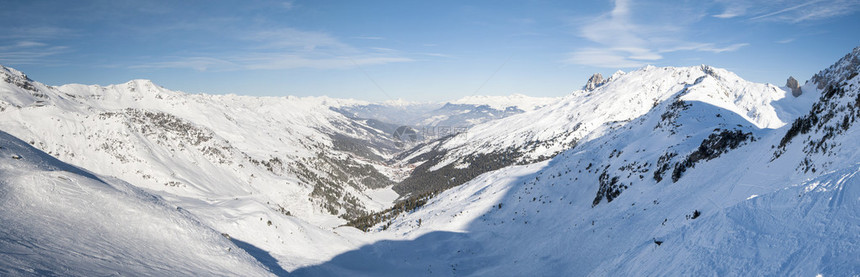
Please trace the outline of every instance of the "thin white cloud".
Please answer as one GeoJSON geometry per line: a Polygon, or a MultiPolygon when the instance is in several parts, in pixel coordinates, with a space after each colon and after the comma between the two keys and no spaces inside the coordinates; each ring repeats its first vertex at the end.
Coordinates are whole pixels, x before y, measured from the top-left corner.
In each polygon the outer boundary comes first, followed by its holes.
{"type": "Polygon", "coordinates": [[[46,26],[36,26],[34,27],[20,27],[4,29],[0,34],[0,38],[30,40],[39,40],[63,38],[77,35],[77,32],[70,29],[58,27],[46,26]]]}
{"type": "Polygon", "coordinates": [[[713,17],[725,19],[732,18],[742,15],[742,13],[735,13],[727,11],[720,14],[713,15],[713,17]]]}
{"type": "MultiPolygon", "coordinates": [[[[659,61],[664,58],[663,54],[680,51],[695,51],[717,53],[735,51],[749,44],[739,43],[721,46],[714,43],[701,43],[684,41],[683,37],[689,26],[690,22],[700,21],[702,16],[692,14],[688,20],[665,20],[667,24],[642,24],[634,21],[633,4],[630,0],[616,0],[613,10],[596,18],[588,23],[581,25],[580,36],[599,46],[589,46],[578,49],[568,54],[567,63],[612,68],[621,68],[638,67],[651,62],[659,61]]],[[[661,22],[660,18],[655,18],[649,13],[649,19],[654,19],[654,22],[661,22]]],[[[668,12],[667,16],[675,16],[668,12]]]]}
{"type": "Polygon", "coordinates": [[[745,15],[749,8],[749,1],[729,0],[716,0],[716,3],[724,5],[724,10],[721,14],[713,15],[713,17],[717,18],[726,19],[733,18],[745,15]]]}
{"type": "Polygon", "coordinates": [[[860,1],[854,1],[850,3],[846,3],[846,5],[832,5],[820,6],[814,9],[809,9],[802,12],[795,18],[792,21],[796,23],[799,22],[817,20],[830,18],[840,16],[857,12],[860,8],[860,1]]]}
{"type": "Polygon", "coordinates": [[[247,45],[237,52],[169,58],[163,61],[145,63],[132,66],[132,68],[186,68],[201,71],[265,70],[291,69],[300,68],[331,69],[339,69],[367,65],[375,65],[392,63],[409,62],[414,59],[400,56],[398,50],[381,47],[372,47],[370,52],[359,49],[347,44],[328,34],[319,32],[307,31],[290,28],[250,32],[238,38],[238,42],[247,45]]]}
{"type": "Polygon", "coordinates": [[[737,17],[743,15],[743,14],[744,13],[740,12],[728,11],[728,10],[720,14],[714,15],[713,16],[713,17],[725,19],[737,17]]]}
{"type": "Polygon", "coordinates": [[[619,68],[640,67],[646,65],[646,63],[629,58],[627,53],[610,49],[602,48],[585,48],[568,54],[569,58],[564,61],[573,64],[587,65],[591,66],[613,68],[619,68]]]}
{"type": "Polygon", "coordinates": [[[796,38],[789,38],[785,39],[776,41],[776,43],[781,44],[785,44],[790,43],[796,40],[794,39],[796,38]]]}
{"type": "Polygon", "coordinates": [[[383,40],[384,38],[385,37],[373,36],[355,36],[357,37],[352,37],[356,39],[371,40],[383,40]]]}
{"type": "Polygon", "coordinates": [[[0,63],[5,64],[13,64],[17,65],[26,64],[38,64],[46,58],[57,55],[69,52],[69,48],[65,46],[52,46],[45,43],[33,41],[19,41],[9,45],[0,45],[0,63]]]}
{"type": "Polygon", "coordinates": [[[657,51],[660,53],[665,53],[681,51],[695,51],[717,53],[736,51],[743,47],[748,46],[750,43],[737,43],[722,47],[718,47],[713,43],[688,43],[684,44],[678,45],[668,48],[665,48],[657,51]]]}
{"type": "Polygon", "coordinates": [[[375,65],[402,62],[409,62],[413,59],[396,57],[382,57],[372,56],[354,57],[346,56],[327,58],[309,58],[300,56],[285,54],[287,55],[260,57],[250,57],[243,61],[247,62],[245,69],[281,69],[304,68],[329,69],[338,69],[349,68],[367,65],[375,65]]]}
{"type": "Polygon", "coordinates": [[[193,69],[199,71],[206,71],[211,69],[224,70],[238,69],[242,67],[235,63],[220,59],[209,57],[178,57],[173,60],[169,61],[146,63],[132,66],[129,68],[152,68],[156,69],[171,68],[184,68],[193,69]]]}
{"type": "Polygon", "coordinates": [[[312,51],[320,48],[342,50],[350,50],[353,48],[328,34],[320,32],[304,31],[292,28],[281,28],[281,29],[250,32],[242,38],[256,43],[258,48],[279,49],[288,49],[294,51],[312,51]]]}
{"type": "Polygon", "coordinates": [[[145,63],[132,66],[129,68],[183,68],[201,71],[224,71],[247,70],[271,70],[305,68],[324,69],[343,69],[369,65],[377,65],[393,63],[410,62],[415,61],[411,58],[399,57],[375,56],[361,56],[313,57],[291,54],[265,54],[255,53],[247,55],[230,57],[222,59],[209,57],[178,57],[169,61],[145,63]]]}
{"type": "Polygon", "coordinates": [[[286,10],[291,10],[295,8],[296,7],[293,1],[285,1],[280,3],[281,7],[286,10]]]}
{"type": "Polygon", "coordinates": [[[654,61],[662,59],[662,55],[658,54],[651,50],[643,48],[633,47],[620,47],[618,48],[613,48],[612,50],[616,51],[629,53],[628,58],[635,60],[648,61],[654,61]]]}
{"type": "Polygon", "coordinates": [[[24,48],[37,47],[41,47],[48,46],[46,45],[48,44],[34,41],[20,41],[16,43],[17,48],[18,47],[24,48]]]}
{"type": "Polygon", "coordinates": [[[776,11],[761,15],[751,18],[751,20],[757,20],[766,18],[771,17],[777,15],[784,14],[791,11],[797,10],[804,7],[815,4],[822,1],[809,1],[804,3],[803,3],[786,8],[776,11]]]}
{"type": "Polygon", "coordinates": [[[378,52],[384,52],[391,53],[398,52],[398,50],[390,48],[378,47],[371,47],[370,49],[374,50],[378,52]]]}
{"type": "Polygon", "coordinates": [[[437,53],[416,53],[420,55],[435,57],[448,58],[453,58],[453,56],[447,54],[437,53]]]}
{"type": "Polygon", "coordinates": [[[854,0],[782,0],[778,1],[770,0],[716,0],[716,4],[724,9],[723,13],[712,16],[719,18],[733,18],[747,16],[749,21],[772,21],[790,23],[795,23],[825,19],[855,13],[860,11],[860,1],[854,0]]]}
{"type": "Polygon", "coordinates": [[[45,65],[63,63],[55,57],[73,51],[68,46],[58,45],[52,42],[62,38],[76,37],[78,33],[70,29],[58,27],[44,26],[11,27],[0,28],[0,39],[5,44],[0,44],[0,63],[10,65],[39,64],[45,65]]]}
{"type": "Polygon", "coordinates": [[[323,58],[314,58],[291,54],[274,54],[266,55],[258,53],[221,59],[208,57],[177,57],[169,61],[146,63],[132,66],[129,68],[154,68],[158,69],[169,68],[182,68],[200,71],[224,71],[247,70],[273,70],[303,68],[326,69],[338,69],[351,68],[359,66],[406,62],[412,62],[411,58],[375,56],[358,56],[354,57],[346,56],[323,58]]]}

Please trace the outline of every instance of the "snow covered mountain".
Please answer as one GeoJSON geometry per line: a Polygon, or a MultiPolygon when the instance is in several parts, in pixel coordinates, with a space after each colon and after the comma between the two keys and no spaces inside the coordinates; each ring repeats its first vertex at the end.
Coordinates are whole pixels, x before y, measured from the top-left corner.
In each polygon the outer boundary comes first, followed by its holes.
{"type": "Polygon", "coordinates": [[[442,103],[424,103],[399,101],[378,103],[358,103],[341,107],[335,109],[350,117],[368,119],[389,123],[395,127],[408,126],[425,132],[428,140],[455,133],[460,130],[482,123],[537,109],[554,102],[558,99],[546,97],[531,97],[518,94],[507,96],[470,96],[455,100],[442,103]],[[456,131],[452,131],[442,135],[435,134],[438,128],[456,128],[456,131]]]}
{"type": "Polygon", "coordinates": [[[318,210],[306,203],[304,207],[291,207],[307,201],[287,201],[286,195],[294,195],[303,190],[314,191],[315,204],[335,215],[353,216],[362,213],[371,202],[361,191],[389,186],[392,182],[376,168],[397,150],[389,135],[361,122],[351,120],[329,109],[349,101],[325,98],[259,98],[228,95],[191,95],[167,90],[143,79],[106,87],[77,85],[50,87],[29,80],[19,72],[4,67],[0,74],[8,81],[1,85],[0,110],[3,114],[0,124],[7,131],[62,159],[106,175],[117,176],[142,187],[186,197],[229,196],[262,193],[267,195],[263,202],[275,203],[297,215],[312,214],[318,210]]]}
{"type": "MultiPolygon", "coordinates": [[[[479,174],[514,164],[524,164],[545,160],[577,145],[603,136],[611,130],[619,128],[640,117],[663,103],[698,102],[708,99],[712,105],[736,114],[744,119],[744,125],[752,125],[757,128],[774,128],[786,124],[777,116],[776,109],[768,104],[784,96],[783,90],[775,86],[748,82],[728,71],[704,66],[679,68],[669,67],[660,68],[649,66],[629,73],[617,72],[600,86],[590,91],[577,91],[554,103],[543,108],[474,126],[462,133],[430,143],[400,154],[398,159],[417,167],[410,177],[394,187],[399,193],[404,194],[436,190],[458,185],[475,177],[479,174]],[[440,180],[437,175],[448,176],[448,180],[440,180]]],[[[676,104],[670,114],[685,106],[676,104]]]]}
{"type": "MultiPolygon", "coordinates": [[[[0,228],[1,273],[124,274],[156,274],[174,266],[186,273],[213,262],[202,274],[264,274],[308,276],[520,275],[801,275],[848,276],[860,272],[860,219],[856,213],[860,199],[860,158],[857,121],[860,112],[860,46],[803,85],[782,87],[749,82],[726,70],[710,67],[646,67],[606,78],[593,78],[586,87],[562,98],[499,115],[508,100],[473,97],[446,104],[453,111],[484,109],[466,131],[405,148],[389,136],[396,123],[360,115],[395,113],[394,106],[327,98],[260,98],[229,95],[192,95],[167,90],[142,79],[114,86],[44,86],[12,68],[0,67],[0,197],[5,198],[0,218],[13,224],[0,228]],[[79,249],[69,234],[58,233],[62,225],[86,233],[75,221],[92,222],[111,238],[79,249]],[[152,225],[136,222],[112,223],[113,210],[119,213],[139,211],[152,225]],[[219,256],[177,260],[188,253],[171,248],[179,238],[193,249],[219,256]],[[168,255],[126,266],[113,261],[165,250],[168,255]],[[76,252],[84,257],[51,264],[51,254],[76,252]],[[32,221],[66,205],[82,208],[63,210],[55,221],[32,221]],[[158,248],[144,249],[124,238],[135,233],[158,248]],[[157,230],[187,229],[179,237],[159,237],[157,230]],[[38,209],[26,209],[31,201],[38,209]]],[[[468,116],[452,119],[468,123],[468,116]]]]}
{"type": "Polygon", "coordinates": [[[0,248],[0,275],[8,276],[29,275],[53,276],[138,275],[223,275],[268,276],[267,269],[226,237],[202,223],[180,207],[176,207],[156,196],[115,178],[97,175],[61,161],[0,130],[0,248]]]}
{"type": "MultiPolygon", "coordinates": [[[[198,217],[205,225],[254,246],[263,247],[274,256],[307,257],[310,251],[322,259],[348,249],[349,241],[332,246],[318,244],[318,238],[333,242],[345,240],[330,230],[352,218],[389,206],[398,196],[390,188],[404,169],[387,166],[385,162],[398,149],[389,135],[362,122],[350,119],[330,109],[354,102],[325,98],[264,98],[227,95],[191,95],[165,89],[145,80],[137,80],[118,85],[102,86],[67,85],[53,88],[34,81],[14,69],[2,67],[0,74],[0,129],[63,161],[104,176],[113,176],[161,197],[198,217]]],[[[302,259],[289,259],[285,266],[305,264],[302,259]]]]}
{"type": "MultiPolygon", "coordinates": [[[[481,144],[477,146],[502,147],[526,134],[539,138],[543,127],[551,134],[572,124],[584,124],[566,136],[577,141],[576,146],[544,161],[494,170],[441,193],[411,211],[376,225],[370,230],[400,239],[375,243],[341,255],[324,264],[299,270],[301,274],[352,274],[383,267],[369,275],[392,276],[418,272],[433,275],[560,275],[564,276],[709,275],[849,276],[860,272],[860,219],[856,212],[860,204],[860,147],[860,130],[855,123],[860,111],[860,46],[838,62],[814,76],[802,88],[803,93],[795,99],[790,89],[745,82],[727,71],[706,67],[678,68],[643,68],[604,84],[591,92],[581,92],[569,97],[566,105],[560,103],[552,113],[526,113],[470,129],[476,143],[494,133],[499,145],[481,144]],[[532,122],[551,117],[537,127],[511,124],[532,115],[532,122]],[[494,131],[487,126],[523,126],[509,134],[494,131]],[[589,119],[585,111],[602,114],[605,119],[589,119]]],[[[439,148],[467,145],[469,151],[491,151],[452,139],[439,144],[439,148]]]]}

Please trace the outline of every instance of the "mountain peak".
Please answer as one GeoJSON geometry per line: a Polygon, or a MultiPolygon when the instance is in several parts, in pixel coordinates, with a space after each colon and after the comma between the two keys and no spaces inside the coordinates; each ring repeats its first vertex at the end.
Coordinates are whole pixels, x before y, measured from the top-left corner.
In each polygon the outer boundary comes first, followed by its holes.
{"type": "Polygon", "coordinates": [[[160,86],[147,79],[135,79],[127,82],[121,85],[127,86],[131,92],[142,91],[155,91],[164,89],[160,86]]]}
{"type": "Polygon", "coordinates": [[[162,87],[160,86],[155,84],[155,83],[148,79],[134,79],[124,83],[129,85],[133,85],[132,84],[139,86],[153,86],[162,87]]]}
{"type": "Polygon", "coordinates": [[[603,78],[603,76],[599,73],[594,73],[588,80],[586,84],[583,88],[583,90],[587,91],[591,91],[604,84],[607,80],[603,78]]]}
{"type": "Polygon", "coordinates": [[[0,65],[0,80],[4,81],[7,83],[13,84],[24,89],[33,90],[27,87],[33,86],[29,84],[33,81],[25,74],[13,68],[0,65]]]}
{"type": "Polygon", "coordinates": [[[7,66],[0,65],[0,73],[8,75],[17,76],[29,79],[30,78],[27,78],[26,74],[22,73],[22,72],[10,67],[5,67],[7,66]]]}
{"type": "Polygon", "coordinates": [[[847,54],[837,62],[813,76],[810,80],[817,84],[817,89],[823,89],[831,85],[835,85],[847,79],[851,79],[860,72],[860,46],[854,48],[851,52],[847,54]]]}

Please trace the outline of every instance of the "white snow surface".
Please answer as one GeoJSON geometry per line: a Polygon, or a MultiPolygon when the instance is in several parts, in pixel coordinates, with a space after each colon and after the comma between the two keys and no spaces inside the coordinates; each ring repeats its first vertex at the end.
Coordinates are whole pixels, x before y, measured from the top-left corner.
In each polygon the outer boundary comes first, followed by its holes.
{"type": "MultiPolygon", "coordinates": [[[[626,121],[549,160],[534,164],[513,166],[490,172],[432,198],[427,205],[394,220],[386,230],[380,224],[373,231],[381,235],[393,236],[393,240],[380,241],[340,255],[326,263],[293,272],[301,276],[330,275],[393,276],[411,275],[492,276],[852,276],[860,273],[860,217],[856,212],[860,206],[860,146],[860,129],[852,123],[860,115],[850,107],[860,107],[860,77],[841,83],[846,93],[828,98],[813,84],[804,86],[804,94],[818,100],[798,99],[799,103],[787,103],[784,90],[771,85],[742,84],[737,91],[718,90],[700,68],[668,69],[648,67],[628,77],[666,71],[700,80],[689,83],[647,78],[639,82],[645,87],[665,84],[678,93],[635,116],[635,112],[612,116],[626,121]],[[829,128],[814,129],[789,141],[781,155],[775,155],[795,119],[807,113],[812,103],[829,100],[837,112],[832,121],[818,121],[828,124],[850,123],[838,133],[829,128]],[[736,146],[714,157],[698,160],[672,181],[673,168],[697,151],[714,145],[702,146],[716,134],[749,134],[736,146]],[[616,178],[622,190],[610,203],[605,197],[594,201],[600,185],[616,178]],[[663,180],[653,178],[662,156],[672,152],[663,180]],[[826,137],[826,151],[806,145],[826,137]],[[685,96],[685,105],[671,105],[685,96]]],[[[593,104],[614,111],[610,106],[649,94],[636,89],[637,94],[593,104]]],[[[600,94],[573,96],[571,101],[585,105],[600,94]]],[[[734,75],[716,71],[725,81],[734,75]]],[[[474,137],[492,136],[476,131],[474,137]]],[[[517,118],[526,122],[527,113],[517,118]]],[[[499,121],[514,122],[514,117],[499,121]]]]}
{"type": "MultiPolygon", "coordinates": [[[[331,230],[346,221],[332,215],[321,206],[322,200],[310,197],[314,186],[301,181],[290,169],[301,163],[313,170],[318,170],[307,163],[319,153],[345,158],[349,154],[332,150],[333,143],[328,134],[338,133],[359,138],[373,137],[372,131],[330,109],[335,106],[353,104],[353,100],[342,100],[323,97],[254,97],[230,95],[193,95],[167,90],[147,80],[134,80],[124,84],[105,86],[70,85],[50,87],[31,80],[14,69],[2,67],[0,89],[0,129],[23,140],[63,161],[104,176],[114,176],[161,197],[170,203],[192,213],[205,225],[267,252],[286,270],[325,260],[352,247],[365,239],[348,239],[331,230]],[[269,169],[264,163],[276,158],[280,160],[269,169]]],[[[347,186],[347,190],[367,207],[377,209],[390,204],[391,196],[383,193],[381,201],[347,186]]]]}
{"type": "Polygon", "coordinates": [[[775,107],[770,104],[785,97],[786,92],[777,86],[749,82],[726,70],[703,65],[691,67],[659,67],[647,66],[628,73],[616,72],[604,85],[590,92],[579,90],[544,107],[532,111],[477,125],[451,139],[428,145],[420,151],[414,152],[409,158],[416,157],[429,151],[442,149],[447,151],[446,158],[437,164],[436,169],[456,161],[462,156],[516,150],[524,154],[524,161],[552,156],[579,143],[603,136],[606,132],[642,116],[660,103],[678,97],[682,100],[700,102],[720,108],[736,114],[760,128],[778,128],[786,123],[793,111],[782,111],[785,119],[780,118],[775,107]]]}
{"type": "Polygon", "coordinates": [[[19,275],[64,276],[147,275],[267,276],[272,274],[256,260],[216,231],[201,223],[189,213],[166,202],[162,199],[115,178],[100,176],[62,162],[10,135],[0,131],[0,250],[0,275],[9,276],[19,275]]]}
{"type": "MultiPolygon", "coordinates": [[[[474,153],[488,153],[513,148],[524,150],[526,157],[555,156],[539,163],[511,166],[486,173],[462,185],[440,193],[423,206],[374,227],[368,234],[341,225],[343,221],[321,212],[307,197],[310,189],[288,175],[271,174],[254,167],[224,167],[168,138],[168,146],[146,147],[125,158],[144,157],[134,165],[124,165],[108,145],[93,153],[66,149],[92,149],[87,144],[102,137],[80,139],[81,133],[110,134],[111,139],[130,132],[118,123],[103,128],[89,118],[130,107],[169,112],[211,131],[214,137],[206,142],[263,160],[276,148],[290,162],[312,155],[319,129],[333,128],[338,116],[328,112],[337,100],[194,95],[167,91],[144,81],[133,81],[114,95],[109,87],[48,87],[33,83],[45,96],[36,96],[24,87],[0,82],[0,128],[62,159],[104,175],[117,176],[175,206],[198,219],[200,228],[226,233],[253,247],[243,246],[259,262],[237,263],[257,270],[261,264],[272,273],[302,276],[557,276],[701,275],[850,276],[860,273],[860,219],[856,213],[860,199],[860,129],[856,124],[860,78],[851,77],[860,48],[823,73],[832,77],[804,84],[802,97],[795,98],[783,87],[748,82],[725,70],[709,67],[648,67],[611,76],[606,84],[590,92],[578,91],[544,107],[472,127],[467,132],[414,153],[413,157],[439,147],[449,151],[442,165],[474,153]],[[805,131],[796,131],[813,107],[833,112],[805,131]],[[149,179],[182,180],[186,187],[168,187],[149,179]],[[135,177],[141,167],[161,176],[135,177]],[[841,94],[818,86],[825,82],[843,89],[841,94]],[[280,204],[295,214],[287,217],[276,210],[280,204]],[[291,126],[277,132],[268,126],[291,126]]],[[[374,209],[383,207],[395,198],[387,189],[361,191],[374,209]]],[[[6,158],[1,165],[23,161],[6,158]]],[[[242,266],[226,266],[225,273],[242,266]]],[[[118,143],[140,143],[133,139],[118,143]]]]}

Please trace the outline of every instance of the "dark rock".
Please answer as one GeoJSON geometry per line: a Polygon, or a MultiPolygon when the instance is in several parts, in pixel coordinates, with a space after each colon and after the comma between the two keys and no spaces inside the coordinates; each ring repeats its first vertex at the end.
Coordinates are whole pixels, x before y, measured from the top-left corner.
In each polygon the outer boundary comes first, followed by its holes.
{"type": "Polygon", "coordinates": [[[802,94],[802,90],[799,86],[798,81],[791,76],[787,79],[787,81],[786,86],[791,89],[792,94],[794,97],[798,97],[802,94]]]}
{"type": "Polygon", "coordinates": [[[586,84],[583,88],[583,89],[587,91],[591,91],[599,87],[605,83],[606,81],[600,73],[594,73],[588,80],[586,84]]]}

